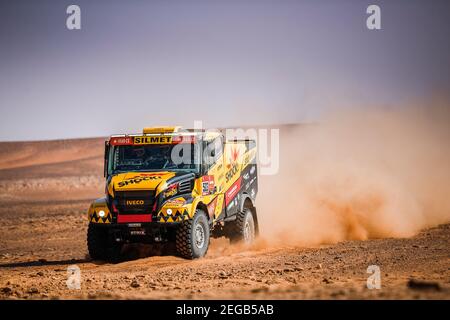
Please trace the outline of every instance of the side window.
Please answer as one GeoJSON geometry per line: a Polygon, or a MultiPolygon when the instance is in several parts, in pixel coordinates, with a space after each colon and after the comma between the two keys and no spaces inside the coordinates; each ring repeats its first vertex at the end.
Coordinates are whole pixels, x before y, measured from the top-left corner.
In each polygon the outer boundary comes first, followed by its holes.
{"type": "Polygon", "coordinates": [[[211,141],[206,142],[204,150],[203,158],[204,160],[206,170],[209,170],[217,161],[222,155],[223,153],[223,138],[224,137],[220,136],[215,139],[211,141]]]}

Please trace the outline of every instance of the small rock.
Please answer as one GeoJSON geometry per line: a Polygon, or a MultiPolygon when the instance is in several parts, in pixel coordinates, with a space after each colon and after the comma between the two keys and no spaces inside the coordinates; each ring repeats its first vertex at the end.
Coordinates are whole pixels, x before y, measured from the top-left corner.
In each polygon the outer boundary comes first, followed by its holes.
{"type": "Polygon", "coordinates": [[[220,273],[219,271],[219,278],[224,279],[228,278],[228,276],[225,271],[221,271],[220,273]]]}
{"type": "Polygon", "coordinates": [[[322,265],[320,262],[316,267],[316,269],[322,269],[322,265]]]}
{"type": "Polygon", "coordinates": [[[32,294],[36,294],[40,292],[39,291],[37,288],[33,287],[31,287],[28,291],[28,293],[32,294]]]}
{"type": "Polygon", "coordinates": [[[304,268],[300,267],[295,267],[294,270],[297,271],[304,271],[304,268]]]}
{"type": "Polygon", "coordinates": [[[291,277],[287,278],[286,280],[292,283],[297,284],[297,280],[295,278],[291,277]]]}
{"type": "Polygon", "coordinates": [[[269,291],[269,288],[268,287],[258,287],[260,288],[255,288],[250,291],[253,293],[265,292],[269,291]]]}
{"type": "Polygon", "coordinates": [[[8,287],[3,287],[2,289],[1,287],[1,292],[5,294],[10,294],[12,292],[12,288],[8,287]]]}
{"type": "Polygon", "coordinates": [[[440,291],[441,289],[441,287],[439,283],[438,282],[424,281],[420,280],[410,279],[407,284],[408,288],[415,290],[429,290],[440,291]]]}
{"type": "Polygon", "coordinates": [[[88,298],[91,299],[96,299],[97,297],[98,296],[94,293],[90,293],[92,292],[88,293],[88,298]]]}
{"type": "Polygon", "coordinates": [[[327,284],[329,284],[333,283],[333,281],[327,278],[325,278],[321,281],[327,284]]]}
{"type": "Polygon", "coordinates": [[[18,297],[19,297],[23,296],[23,291],[19,290],[15,290],[14,294],[18,297]]]}
{"type": "Polygon", "coordinates": [[[138,279],[134,279],[131,283],[131,287],[136,288],[140,287],[140,285],[138,281],[136,280],[138,279]]]}
{"type": "Polygon", "coordinates": [[[333,291],[330,295],[333,297],[343,296],[345,295],[345,291],[343,290],[339,290],[337,291],[333,291]]]}
{"type": "Polygon", "coordinates": [[[42,271],[38,271],[40,272],[37,272],[37,276],[44,276],[44,273],[42,271]]]}

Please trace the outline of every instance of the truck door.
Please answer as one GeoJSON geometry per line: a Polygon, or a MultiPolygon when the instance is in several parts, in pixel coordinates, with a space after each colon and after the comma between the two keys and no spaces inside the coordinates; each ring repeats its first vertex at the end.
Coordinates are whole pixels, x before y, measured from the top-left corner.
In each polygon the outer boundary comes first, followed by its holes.
{"type": "Polygon", "coordinates": [[[216,220],[224,210],[223,201],[224,203],[224,185],[225,181],[224,174],[225,169],[224,166],[224,143],[223,136],[220,135],[214,139],[206,142],[205,147],[207,151],[205,154],[207,155],[205,160],[208,160],[206,173],[203,177],[202,184],[203,196],[207,196],[209,201],[208,208],[208,214],[216,220]]]}

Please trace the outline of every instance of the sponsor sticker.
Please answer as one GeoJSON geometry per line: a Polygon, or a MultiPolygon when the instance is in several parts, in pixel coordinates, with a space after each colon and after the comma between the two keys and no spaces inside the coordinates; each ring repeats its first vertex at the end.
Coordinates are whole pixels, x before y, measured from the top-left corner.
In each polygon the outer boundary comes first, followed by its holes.
{"type": "Polygon", "coordinates": [[[138,137],[134,137],[134,143],[135,145],[152,144],[171,144],[172,142],[172,137],[170,136],[136,136],[138,137]]]}
{"type": "Polygon", "coordinates": [[[226,193],[225,196],[225,200],[227,206],[231,200],[236,196],[241,188],[241,184],[242,178],[241,176],[229,189],[226,193]]]}
{"type": "Polygon", "coordinates": [[[133,143],[133,141],[131,137],[114,137],[110,139],[110,144],[113,145],[132,145],[133,143]]]}
{"type": "Polygon", "coordinates": [[[166,191],[163,193],[164,198],[168,198],[175,195],[178,192],[177,187],[172,187],[170,188],[166,191]]]}
{"type": "Polygon", "coordinates": [[[146,234],[145,229],[141,229],[143,230],[132,230],[130,231],[130,235],[142,235],[142,236],[146,234]]]}
{"type": "Polygon", "coordinates": [[[183,143],[190,144],[195,143],[196,139],[195,140],[195,136],[173,136],[172,141],[173,144],[183,143]]]}
{"type": "Polygon", "coordinates": [[[138,184],[144,181],[155,180],[161,179],[162,177],[162,175],[158,175],[146,176],[143,175],[139,176],[128,179],[121,181],[118,183],[118,187],[123,187],[132,184],[138,184]]]}
{"type": "Polygon", "coordinates": [[[128,206],[143,205],[144,205],[144,200],[126,200],[126,205],[128,206]]]}
{"type": "Polygon", "coordinates": [[[181,143],[192,144],[196,142],[195,136],[164,136],[144,136],[122,137],[110,137],[110,145],[120,146],[121,145],[135,145],[158,144],[179,144],[181,143]]]}
{"type": "Polygon", "coordinates": [[[185,204],[186,202],[187,201],[183,198],[178,198],[174,199],[171,199],[166,202],[166,205],[169,206],[181,206],[185,204]]]}
{"type": "Polygon", "coordinates": [[[213,193],[214,193],[214,189],[215,185],[214,177],[213,175],[209,175],[207,176],[203,176],[202,179],[202,193],[203,195],[207,195],[213,193]]]}

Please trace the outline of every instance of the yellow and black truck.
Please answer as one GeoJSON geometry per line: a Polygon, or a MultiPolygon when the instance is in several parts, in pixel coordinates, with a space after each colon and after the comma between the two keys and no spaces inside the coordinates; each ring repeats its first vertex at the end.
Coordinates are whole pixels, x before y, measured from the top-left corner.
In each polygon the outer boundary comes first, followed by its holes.
{"type": "Polygon", "coordinates": [[[111,261],[121,260],[124,245],[132,243],[161,244],[173,244],[180,256],[190,259],[203,257],[207,252],[211,237],[228,237],[231,242],[240,242],[251,243],[258,234],[258,220],[255,203],[258,188],[257,179],[256,144],[254,140],[247,139],[226,141],[224,134],[216,131],[194,130],[184,130],[179,127],[144,128],[143,134],[112,135],[105,143],[104,173],[106,180],[105,196],[93,202],[88,211],[89,222],[87,240],[89,253],[92,259],[111,261]]]}

